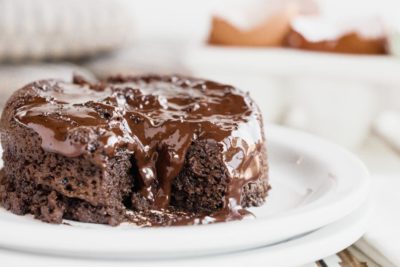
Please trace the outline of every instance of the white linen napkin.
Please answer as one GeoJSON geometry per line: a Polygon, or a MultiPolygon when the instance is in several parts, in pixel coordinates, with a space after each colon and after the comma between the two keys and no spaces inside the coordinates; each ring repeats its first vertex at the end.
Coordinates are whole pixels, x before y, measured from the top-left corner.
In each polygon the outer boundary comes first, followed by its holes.
{"type": "Polygon", "coordinates": [[[134,23],[129,1],[119,0],[73,0],[63,1],[41,0],[32,1],[28,0],[2,0],[0,4],[0,61],[21,61],[27,59],[39,60],[44,59],[79,58],[114,50],[130,42],[133,34],[130,34],[134,23]]]}
{"type": "Polygon", "coordinates": [[[361,251],[370,257],[379,264],[385,267],[400,266],[400,226],[400,211],[399,207],[400,203],[400,195],[399,191],[400,185],[400,174],[396,175],[374,175],[372,178],[373,185],[372,194],[375,198],[376,206],[375,215],[374,215],[369,228],[367,232],[362,239],[355,244],[361,251]]]}

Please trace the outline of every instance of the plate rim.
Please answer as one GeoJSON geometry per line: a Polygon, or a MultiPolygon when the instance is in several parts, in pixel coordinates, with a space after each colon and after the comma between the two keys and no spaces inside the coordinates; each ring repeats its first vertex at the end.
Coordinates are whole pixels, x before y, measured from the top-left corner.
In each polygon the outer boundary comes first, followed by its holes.
{"type": "Polygon", "coordinates": [[[265,245],[266,235],[270,240],[269,244],[317,229],[340,219],[349,214],[361,206],[368,196],[370,187],[370,181],[368,171],[362,162],[351,153],[337,145],[307,133],[270,124],[266,124],[266,130],[267,140],[279,140],[289,147],[295,146],[312,154],[322,148],[326,152],[320,155],[328,162],[332,159],[342,159],[335,163],[337,168],[343,167],[344,161],[354,166],[353,171],[359,174],[357,187],[340,198],[321,205],[322,197],[308,205],[278,215],[272,219],[266,220],[250,220],[229,222],[229,231],[224,231],[226,223],[213,224],[209,225],[141,229],[133,228],[128,232],[117,228],[106,227],[107,231],[96,229],[67,228],[60,225],[50,225],[40,222],[34,225],[26,225],[22,219],[17,226],[16,222],[0,221],[0,246],[29,250],[33,249],[37,251],[44,250],[67,254],[84,253],[90,255],[101,255],[112,250],[113,256],[120,257],[127,255],[138,257],[167,257],[171,252],[187,255],[213,254],[229,251],[237,251],[242,249],[265,245]],[[246,240],[231,234],[246,232],[249,227],[276,229],[282,228],[284,224],[287,230],[285,233],[254,233],[246,240]],[[151,240],[157,240],[159,245],[155,248],[148,245],[144,247],[133,242],[129,232],[134,236],[135,240],[149,239],[149,231],[153,235],[151,240]],[[48,236],[63,236],[63,243],[51,238],[47,238],[49,242],[37,242],[41,235],[36,232],[43,233],[44,230],[48,236]],[[188,242],[192,242],[196,238],[203,241],[195,247],[188,246],[188,242]],[[207,234],[211,230],[219,235],[212,237],[213,243],[207,234]],[[167,240],[174,240],[174,246],[169,246],[167,240]],[[117,243],[111,241],[116,239],[126,241],[117,243]],[[227,245],[224,239],[230,238],[231,242],[227,245]],[[18,229],[17,233],[7,229],[18,229]],[[195,226],[197,231],[192,231],[195,226]],[[270,237],[275,234],[275,239],[270,237]],[[81,236],[86,236],[83,241],[81,236]],[[290,223],[295,220],[296,224],[290,223]],[[81,241],[77,244],[76,239],[81,241]],[[126,244],[131,244],[127,248],[126,244]]]}
{"type": "Polygon", "coordinates": [[[233,266],[242,266],[249,263],[250,258],[253,266],[261,266],[272,265],[278,267],[298,266],[312,262],[332,255],[354,243],[366,232],[369,220],[372,216],[375,205],[369,198],[363,205],[350,214],[339,220],[314,231],[308,234],[282,242],[278,244],[242,251],[212,256],[198,257],[183,259],[168,259],[164,261],[143,261],[139,260],[111,261],[102,261],[102,259],[96,258],[97,261],[90,261],[95,259],[70,258],[60,257],[49,254],[40,253],[40,254],[15,250],[0,249],[0,256],[4,262],[10,261],[17,264],[21,260],[23,261],[36,260],[43,266],[52,266],[56,262],[60,267],[67,266],[71,266],[71,262],[75,266],[84,266],[88,267],[95,266],[115,266],[119,267],[135,265],[139,267],[142,266],[150,267],[155,266],[173,267],[188,266],[203,266],[211,264],[215,265],[224,263],[228,260],[233,263],[233,266]],[[291,254],[291,258],[286,256],[291,254]],[[59,259],[67,259],[62,261],[59,259]]]}

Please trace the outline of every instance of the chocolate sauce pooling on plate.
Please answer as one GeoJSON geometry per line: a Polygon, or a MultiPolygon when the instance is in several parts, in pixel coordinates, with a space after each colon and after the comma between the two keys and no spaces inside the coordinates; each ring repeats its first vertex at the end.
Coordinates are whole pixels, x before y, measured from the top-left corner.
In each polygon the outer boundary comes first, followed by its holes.
{"type": "MultiPolygon", "coordinates": [[[[145,76],[128,78],[117,77],[111,78],[106,82],[91,84],[78,79],[73,83],[51,80],[36,82],[33,87],[36,93],[26,98],[15,114],[15,118],[21,123],[37,132],[42,140],[42,148],[47,151],[61,154],[67,157],[75,157],[101,150],[95,158],[96,163],[101,166],[107,157],[112,157],[121,150],[128,151],[133,154],[139,173],[142,186],[141,194],[151,203],[155,210],[168,209],[172,181],[182,169],[188,147],[196,140],[211,139],[220,144],[225,164],[232,179],[225,200],[225,209],[206,217],[212,221],[221,221],[240,218],[247,212],[239,207],[242,188],[246,183],[257,180],[263,167],[260,152],[264,145],[264,139],[260,112],[247,95],[230,86],[204,80],[171,76],[145,76]],[[94,132],[100,137],[93,143],[83,141],[94,132]]],[[[175,224],[204,223],[204,219],[187,216],[177,220],[175,224]]]]}

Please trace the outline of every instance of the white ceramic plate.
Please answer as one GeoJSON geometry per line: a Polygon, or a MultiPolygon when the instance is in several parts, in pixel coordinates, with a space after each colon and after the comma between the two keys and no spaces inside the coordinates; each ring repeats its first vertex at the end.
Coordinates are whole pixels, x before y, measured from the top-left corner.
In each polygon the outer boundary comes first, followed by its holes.
{"type": "Polygon", "coordinates": [[[335,145],[304,133],[267,124],[266,131],[267,135],[271,170],[270,174],[272,189],[265,206],[251,209],[257,219],[209,225],[140,229],[127,225],[116,227],[79,223],[72,223],[72,225],[50,225],[33,219],[29,216],[17,216],[4,210],[0,210],[0,246],[34,252],[41,251],[58,254],[88,257],[139,258],[159,258],[186,257],[195,255],[214,254],[231,251],[236,251],[268,245],[303,234],[338,220],[349,214],[356,209],[366,200],[369,189],[369,179],[367,171],[361,162],[348,152],[335,145]]]}
{"type": "MultiPolygon", "coordinates": [[[[48,255],[28,254],[10,250],[0,250],[0,256],[2,264],[9,267],[30,266],[53,267],[51,266],[66,267],[74,266],[77,267],[83,266],[88,267],[125,267],[129,266],[142,267],[183,267],[190,266],[194,267],[215,266],[248,266],[250,263],[252,267],[263,266],[286,267],[298,266],[316,261],[334,254],[352,244],[361,237],[365,231],[371,216],[371,205],[366,202],[363,206],[340,220],[313,232],[275,245],[220,255],[182,259],[146,260],[101,260],[75,259],[59,257],[48,255]]],[[[310,264],[309,266],[315,266],[315,264],[310,264]]]]}

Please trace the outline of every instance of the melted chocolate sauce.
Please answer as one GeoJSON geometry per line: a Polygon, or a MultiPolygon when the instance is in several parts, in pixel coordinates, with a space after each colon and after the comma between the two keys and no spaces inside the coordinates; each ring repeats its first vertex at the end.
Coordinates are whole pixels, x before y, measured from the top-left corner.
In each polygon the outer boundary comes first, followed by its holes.
{"type": "Polygon", "coordinates": [[[33,85],[34,93],[25,99],[16,112],[15,117],[18,121],[38,133],[42,141],[42,148],[47,151],[56,153],[69,157],[76,157],[82,155],[94,155],[94,161],[101,166],[107,157],[112,157],[122,150],[131,152],[140,174],[141,193],[152,205],[155,210],[163,210],[168,208],[172,182],[182,169],[188,148],[194,140],[211,139],[217,141],[221,146],[223,157],[231,179],[230,185],[225,200],[224,208],[214,214],[202,216],[182,216],[178,219],[174,220],[172,224],[189,224],[230,220],[242,218],[247,212],[240,207],[241,192],[244,185],[259,178],[262,166],[260,152],[263,148],[264,138],[259,110],[247,96],[233,87],[203,80],[171,76],[166,77],[148,76],[136,78],[111,78],[107,82],[92,84],[79,80],[72,84],[59,81],[41,81],[33,85]],[[89,136],[95,133],[99,138],[94,142],[87,142],[89,136]]]}

